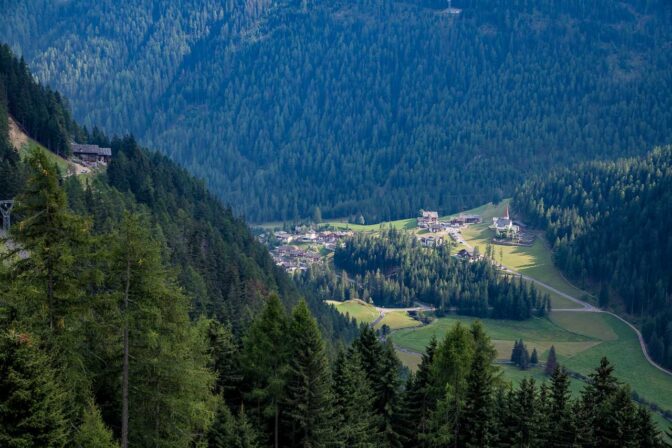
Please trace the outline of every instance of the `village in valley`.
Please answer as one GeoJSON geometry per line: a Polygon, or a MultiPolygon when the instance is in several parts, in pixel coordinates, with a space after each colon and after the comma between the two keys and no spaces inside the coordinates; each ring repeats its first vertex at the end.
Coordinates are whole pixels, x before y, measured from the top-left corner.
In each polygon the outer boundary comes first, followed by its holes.
{"type": "Polygon", "coordinates": [[[305,271],[312,265],[321,261],[330,253],[334,251],[338,245],[343,243],[345,239],[352,236],[354,232],[350,230],[316,229],[314,225],[299,225],[290,230],[273,230],[264,232],[258,237],[261,242],[267,245],[276,264],[290,273],[305,271]]]}
{"type": "MultiPolygon", "coordinates": [[[[265,229],[257,236],[260,241],[268,246],[275,263],[290,273],[306,271],[314,264],[324,261],[337,247],[354,234],[354,230],[346,223],[314,223],[301,225],[277,227],[272,229],[265,229]]],[[[482,215],[471,213],[463,213],[441,218],[438,211],[420,210],[413,226],[407,229],[416,235],[422,247],[434,248],[450,244],[455,248],[454,257],[469,261],[482,256],[465,240],[462,233],[471,226],[483,224],[482,215]]],[[[492,223],[488,228],[492,234],[491,241],[492,245],[530,246],[534,243],[535,235],[525,230],[525,225],[512,219],[507,204],[503,216],[492,217],[492,223]]],[[[385,224],[381,224],[380,229],[385,228],[385,224]]]]}

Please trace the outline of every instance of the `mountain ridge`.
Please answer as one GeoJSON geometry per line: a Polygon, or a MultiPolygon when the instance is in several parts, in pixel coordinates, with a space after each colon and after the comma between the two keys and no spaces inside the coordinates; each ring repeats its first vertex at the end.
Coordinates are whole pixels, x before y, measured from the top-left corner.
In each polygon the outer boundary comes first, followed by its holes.
{"type": "MultiPolygon", "coordinates": [[[[106,129],[131,130],[146,146],[157,147],[206,182],[211,189],[250,221],[291,220],[307,217],[318,206],[325,218],[363,215],[369,223],[408,216],[425,206],[448,214],[511,193],[527,175],[585,160],[641,154],[655,145],[668,143],[672,104],[670,75],[672,12],[666,2],[551,2],[453,1],[462,13],[448,17],[435,13],[441,2],[310,2],[306,13],[298,2],[231,2],[211,14],[205,1],[192,0],[171,22],[155,10],[161,2],[140,2],[136,21],[150,44],[136,51],[120,37],[127,24],[117,18],[133,10],[121,8],[113,14],[93,4],[82,18],[51,6],[43,13],[63,35],[51,42],[28,38],[28,31],[8,36],[15,48],[22,48],[40,79],[67,92],[78,118],[86,124],[99,123],[106,129]],[[89,16],[104,17],[113,25],[98,32],[89,16]],[[73,29],[75,21],[91,25],[83,34],[73,29]],[[116,54],[124,55],[126,63],[112,66],[116,54]],[[184,32],[191,25],[199,39],[184,32]],[[109,82],[102,76],[114,72],[109,82]]],[[[29,31],[34,24],[12,9],[9,14],[29,31]]]]}

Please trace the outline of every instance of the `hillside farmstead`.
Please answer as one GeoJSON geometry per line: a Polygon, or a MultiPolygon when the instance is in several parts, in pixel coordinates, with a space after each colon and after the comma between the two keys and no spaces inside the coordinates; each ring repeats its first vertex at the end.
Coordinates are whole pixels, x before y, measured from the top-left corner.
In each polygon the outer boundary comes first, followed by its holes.
{"type": "Polygon", "coordinates": [[[112,154],[111,153],[111,148],[98,147],[98,145],[73,143],[71,144],[73,156],[87,163],[92,164],[102,163],[107,164],[110,162],[112,154]]]}
{"type": "Polygon", "coordinates": [[[509,214],[509,210],[508,205],[505,210],[505,215],[502,217],[493,217],[493,223],[490,227],[490,229],[495,230],[496,238],[503,239],[508,239],[512,240],[518,238],[520,229],[519,226],[515,225],[511,219],[509,214]]]}

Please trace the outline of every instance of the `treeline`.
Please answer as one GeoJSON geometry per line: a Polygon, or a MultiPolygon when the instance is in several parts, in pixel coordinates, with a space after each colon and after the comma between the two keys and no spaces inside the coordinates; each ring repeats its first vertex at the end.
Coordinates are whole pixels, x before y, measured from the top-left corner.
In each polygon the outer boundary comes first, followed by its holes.
{"type": "Polygon", "coordinates": [[[341,300],[356,298],[372,302],[380,306],[411,306],[417,301],[436,306],[443,313],[455,310],[459,313],[483,317],[523,320],[535,314],[543,317],[550,308],[549,296],[538,292],[534,286],[525,282],[520,278],[512,278],[503,274],[487,259],[470,263],[451,256],[450,245],[433,248],[423,248],[415,235],[390,228],[375,236],[358,233],[335,251],[334,264],[342,273],[330,272],[328,268],[316,267],[303,276],[304,283],[312,284],[317,294],[326,298],[341,300]]]}
{"type": "Polygon", "coordinates": [[[452,5],[463,10],[460,15],[437,14],[445,1],[278,1],[266,2],[191,0],[180,3],[141,1],[111,9],[105,2],[10,3],[0,20],[0,36],[22,51],[40,79],[62,90],[73,102],[76,114],[86,125],[100,124],[109,131],[129,130],[151,147],[155,146],[207,182],[212,191],[253,222],[307,218],[318,205],[324,218],[360,216],[371,222],[415,215],[420,207],[452,212],[508,195],[530,174],[578,161],[637,154],[655,145],[668,143],[672,121],[672,46],[669,39],[670,3],[665,0],[640,2],[586,1],[540,2],[497,0],[455,0],[452,5]]]}
{"type": "Polygon", "coordinates": [[[512,205],[532,225],[546,229],[547,236],[555,251],[555,261],[568,276],[582,285],[596,291],[601,306],[614,308],[642,318],[642,331],[652,357],[661,364],[672,368],[672,262],[669,256],[672,251],[672,147],[662,147],[654,150],[645,157],[584,164],[577,168],[557,171],[541,179],[529,181],[517,191],[512,205]]]}

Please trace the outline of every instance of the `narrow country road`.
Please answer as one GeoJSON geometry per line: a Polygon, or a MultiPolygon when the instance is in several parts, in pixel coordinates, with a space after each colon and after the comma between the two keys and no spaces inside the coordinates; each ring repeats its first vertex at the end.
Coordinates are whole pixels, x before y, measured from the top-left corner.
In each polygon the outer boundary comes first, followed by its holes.
{"type": "MultiPolygon", "coordinates": [[[[503,266],[508,273],[521,276],[525,280],[532,282],[569,300],[581,306],[581,308],[574,308],[554,309],[550,312],[591,312],[608,314],[618,319],[624,323],[635,332],[638,338],[641,349],[647,361],[655,368],[668,375],[672,376],[672,372],[656,363],[649,355],[644,339],[640,331],[631,323],[622,317],[610,311],[603,310],[577,298],[563,292],[543,282],[523,274],[521,274],[505,266],[503,266]]],[[[462,237],[460,243],[465,245],[470,253],[473,253],[473,247],[466,242],[462,237]]]]}
{"type": "Polygon", "coordinates": [[[646,359],[652,366],[665,373],[672,376],[672,371],[669,370],[659,365],[649,356],[644,339],[640,331],[631,323],[622,317],[612,312],[605,310],[603,310],[577,298],[567,294],[547,284],[525,275],[520,274],[512,270],[507,268],[507,272],[517,275],[521,275],[522,278],[526,280],[534,283],[582,306],[581,308],[552,309],[551,312],[587,312],[602,313],[610,315],[621,321],[634,331],[638,338],[641,349],[646,359]]]}

